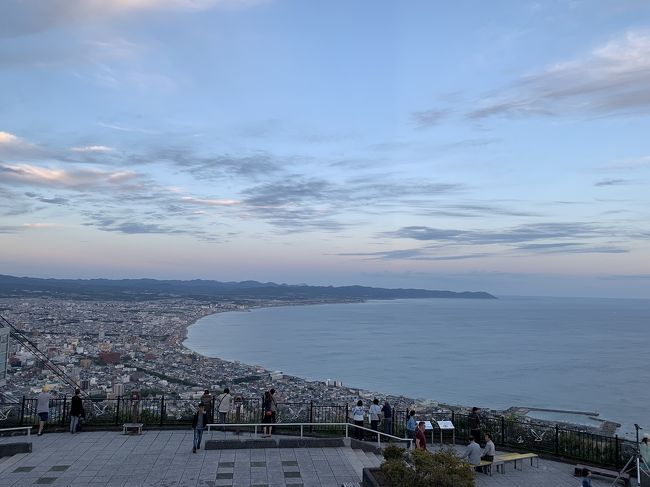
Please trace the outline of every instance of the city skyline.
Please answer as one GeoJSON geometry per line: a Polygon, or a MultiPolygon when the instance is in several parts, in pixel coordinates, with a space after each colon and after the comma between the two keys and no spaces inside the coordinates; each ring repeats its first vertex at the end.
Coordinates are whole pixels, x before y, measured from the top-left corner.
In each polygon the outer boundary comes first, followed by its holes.
{"type": "Polygon", "coordinates": [[[565,1],[438,4],[431,2],[308,2],[273,0],[54,0],[50,2],[9,0],[0,19],[0,92],[3,96],[0,123],[0,274],[37,277],[194,279],[344,285],[484,291],[497,295],[605,296],[650,298],[650,220],[648,123],[650,108],[650,5],[634,0],[565,1]]]}

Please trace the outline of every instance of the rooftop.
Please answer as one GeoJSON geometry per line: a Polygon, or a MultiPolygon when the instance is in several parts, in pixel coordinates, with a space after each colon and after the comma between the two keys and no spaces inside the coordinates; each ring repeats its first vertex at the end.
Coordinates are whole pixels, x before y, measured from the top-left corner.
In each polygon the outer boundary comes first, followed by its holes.
{"type": "MultiPolygon", "coordinates": [[[[47,433],[40,437],[32,435],[33,452],[0,458],[0,484],[4,487],[18,487],[36,485],[71,486],[154,486],[158,487],[233,486],[283,487],[288,486],[319,487],[338,487],[347,482],[361,482],[362,467],[379,466],[380,460],[378,456],[348,447],[326,448],[283,448],[228,450],[199,450],[196,454],[192,453],[192,431],[147,430],[141,435],[125,435],[112,431],[85,432],[73,435],[66,433],[47,433]]],[[[575,487],[579,482],[573,475],[573,465],[540,458],[538,469],[525,463],[521,471],[508,466],[504,475],[496,473],[492,476],[477,473],[476,486],[575,487]]],[[[26,441],[25,437],[0,437],[0,443],[26,441]]],[[[611,481],[593,479],[594,487],[609,486],[611,481]]],[[[205,433],[204,440],[214,434],[216,438],[219,433],[205,433]]]]}

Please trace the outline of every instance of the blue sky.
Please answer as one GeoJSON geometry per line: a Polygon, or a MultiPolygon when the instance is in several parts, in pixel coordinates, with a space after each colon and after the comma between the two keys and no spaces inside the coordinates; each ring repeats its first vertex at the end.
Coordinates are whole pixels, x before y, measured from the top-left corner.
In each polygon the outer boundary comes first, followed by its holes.
{"type": "Polygon", "coordinates": [[[265,281],[487,291],[497,294],[650,297],[650,143],[650,4],[640,0],[441,2],[238,0],[5,0],[0,33],[0,273],[48,277],[138,277],[265,281]]]}

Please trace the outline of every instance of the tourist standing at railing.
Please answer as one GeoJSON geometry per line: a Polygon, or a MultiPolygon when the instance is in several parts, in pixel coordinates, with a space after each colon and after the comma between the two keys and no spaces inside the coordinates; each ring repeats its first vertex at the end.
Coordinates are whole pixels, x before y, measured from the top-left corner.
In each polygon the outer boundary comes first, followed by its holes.
{"type": "Polygon", "coordinates": [[[388,434],[392,434],[392,409],[387,399],[386,399],[384,404],[382,408],[383,420],[384,429],[384,433],[388,434]]]}
{"type": "Polygon", "coordinates": [[[208,420],[203,403],[199,403],[198,409],[193,418],[192,425],[194,432],[193,447],[192,452],[196,454],[196,450],[200,449],[202,438],[203,432],[208,422],[208,420]]]}
{"type": "MultiPolygon", "coordinates": [[[[362,400],[358,400],[357,404],[352,410],[350,415],[351,415],[354,424],[357,426],[363,427],[366,413],[362,400]]],[[[360,440],[364,440],[364,431],[359,428],[354,428],[354,437],[360,440]]]]}
{"type": "MultiPolygon", "coordinates": [[[[270,391],[266,391],[264,394],[263,405],[263,414],[262,423],[267,424],[272,424],[273,420],[273,411],[272,407],[273,399],[272,395],[270,391]]],[[[271,437],[272,430],[272,426],[263,426],[263,437],[271,437]]]]}
{"type": "Polygon", "coordinates": [[[476,407],[473,407],[468,419],[469,419],[469,423],[470,433],[475,440],[477,444],[481,442],[481,421],[479,413],[480,409],[476,407]]]}
{"type": "Polygon", "coordinates": [[[223,393],[217,396],[216,403],[216,407],[219,414],[219,423],[223,424],[227,424],[227,415],[231,410],[233,397],[230,393],[230,389],[226,387],[223,392],[223,393]]]}
{"type": "Polygon", "coordinates": [[[37,399],[37,413],[39,417],[39,427],[37,435],[39,436],[42,435],[44,427],[49,418],[50,404],[53,398],[51,394],[49,394],[47,386],[43,386],[41,393],[38,394],[37,399]]]}
{"type": "MultiPolygon", "coordinates": [[[[275,397],[276,391],[274,388],[271,388],[269,392],[270,392],[271,400],[271,413],[272,411],[271,419],[271,423],[275,424],[277,422],[278,412],[278,405],[275,397]]],[[[275,433],[275,426],[271,427],[271,433],[275,433]]]]}
{"type": "Polygon", "coordinates": [[[138,423],[140,418],[140,392],[136,390],[131,392],[131,423],[138,423]]]}
{"type": "Polygon", "coordinates": [[[415,440],[416,429],[417,427],[417,422],[415,418],[415,410],[410,410],[409,415],[406,426],[407,434],[407,438],[415,440]]]}
{"type": "Polygon", "coordinates": [[[208,389],[205,389],[203,394],[200,398],[200,401],[204,406],[209,423],[214,423],[213,408],[213,397],[208,389]]]}
{"type": "Polygon", "coordinates": [[[80,389],[77,388],[74,395],[71,400],[70,417],[70,432],[73,434],[78,431],[80,424],[81,418],[85,416],[82,400],[80,396],[80,389]]]}
{"type": "Polygon", "coordinates": [[[371,425],[371,429],[378,432],[378,428],[380,421],[381,408],[380,408],[378,399],[374,398],[372,403],[369,409],[369,416],[371,425]]]}

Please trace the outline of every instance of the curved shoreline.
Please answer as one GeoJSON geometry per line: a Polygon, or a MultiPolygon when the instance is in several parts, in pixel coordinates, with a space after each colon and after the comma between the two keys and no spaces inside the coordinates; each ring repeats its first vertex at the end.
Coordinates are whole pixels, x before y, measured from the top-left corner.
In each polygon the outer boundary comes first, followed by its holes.
{"type": "MultiPolygon", "coordinates": [[[[527,411],[551,411],[552,408],[511,406],[506,409],[483,408],[494,413],[504,415],[513,414],[546,424],[563,424],[583,430],[588,430],[602,434],[612,435],[614,432],[622,425],[588,415],[589,419],[598,419],[600,427],[584,423],[576,423],[557,420],[548,420],[527,415],[527,411]]],[[[220,310],[207,313],[195,319],[187,324],[184,329],[182,347],[207,359],[214,359],[227,362],[238,363],[252,367],[263,369],[269,375],[273,373],[266,366],[246,364],[235,359],[228,360],[217,357],[211,357],[191,348],[185,344],[188,338],[188,327],[196,324],[199,320],[211,315],[235,311],[244,312],[256,309],[262,309],[278,307],[311,306],[318,304],[347,304],[351,301],[334,302],[302,303],[286,303],[270,305],[264,304],[249,306],[244,309],[234,310],[220,310]]],[[[378,391],[371,391],[362,387],[347,387],[345,388],[358,390],[359,396],[379,396],[393,398],[398,398],[413,405],[422,404],[436,404],[435,409],[458,410],[469,410],[470,407],[458,404],[454,405],[438,402],[432,399],[414,398],[392,393],[382,393],[378,391]]],[[[311,384],[317,383],[322,384],[324,380],[312,379],[286,374],[296,380],[311,384]]],[[[355,300],[354,303],[360,303],[367,302],[367,300],[355,300]]],[[[571,412],[567,410],[552,410],[556,412],[571,412]]],[[[580,416],[572,411],[571,415],[580,416]]]]}

